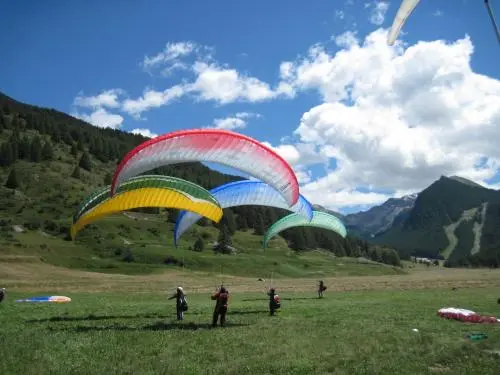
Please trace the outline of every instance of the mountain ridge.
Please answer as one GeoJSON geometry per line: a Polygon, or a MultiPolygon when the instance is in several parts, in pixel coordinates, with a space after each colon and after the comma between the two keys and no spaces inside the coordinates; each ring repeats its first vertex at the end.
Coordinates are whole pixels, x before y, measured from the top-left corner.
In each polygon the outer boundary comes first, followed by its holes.
{"type": "Polygon", "coordinates": [[[383,244],[397,248],[403,258],[407,258],[411,255],[445,259],[449,265],[476,265],[481,264],[496,267],[500,264],[500,234],[497,229],[500,222],[500,213],[499,209],[500,197],[500,191],[486,188],[463,178],[441,176],[438,180],[418,194],[413,206],[401,220],[395,220],[395,224],[386,231],[372,239],[372,243],[383,244]]]}

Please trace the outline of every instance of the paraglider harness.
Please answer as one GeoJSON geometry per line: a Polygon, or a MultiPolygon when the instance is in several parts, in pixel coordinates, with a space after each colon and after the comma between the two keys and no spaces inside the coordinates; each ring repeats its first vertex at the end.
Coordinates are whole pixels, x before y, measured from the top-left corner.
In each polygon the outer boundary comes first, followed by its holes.
{"type": "Polygon", "coordinates": [[[281,307],[280,298],[278,294],[276,294],[273,299],[274,303],[274,307],[275,309],[279,309],[281,307]]]}
{"type": "Polygon", "coordinates": [[[187,300],[185,296],[184,295],[181,299],[181,310],[184,312],[188,310],[188,305],[187,300]]]}

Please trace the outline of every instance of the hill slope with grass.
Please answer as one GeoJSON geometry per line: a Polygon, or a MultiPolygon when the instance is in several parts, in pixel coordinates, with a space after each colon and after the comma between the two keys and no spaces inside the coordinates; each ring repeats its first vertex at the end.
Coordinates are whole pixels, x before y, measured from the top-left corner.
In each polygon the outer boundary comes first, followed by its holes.
{"type": "Polygon", "coordinates": [[[420,193],[415,201],[413,208],[395,221],[394,225],[390,229],[373,239],[374,243],[385,244],[397,248],[403,257],[407,258],[411,255],[446,259],[446,265],[453,266],[480,265],[497,267],[500,263],[500,191],[485,188],[466,179],[454,176],[449,178],[442,177],[420,193]]]}
{"type": "MultiPolygon", "coordinates": [[[[0,175],[4,177],[0,182],[0,261],[44,262],[66,267],[113,273],[148,273],[174,267],[211,272],[220,272],[220,268],[239,275],[260,276],[271,273],[291,277],[317,277],[340,273],[349,275],[401,273],[399,257],[394,250],[369,244],[354,237],[344,239],[332,232],[307,228],[297,228],[283,232],[281,236],[272,240],[267,251],[261,249],[262,236],[270,225],[289,212],[267,207],[239,207],[225,210],[223,220],[217,225],[203,219],[181,237],[179,249],[174,249],[172,237],[177,211],[153,208],[138,210],[108,217],[91,224],[79,233],[75,242],[71,242],[68,237],[72,217],[83,199],[96,189],[109,184],[117,164],[126,152],[147,139],[144,137],[116,130],[98,128],[60,112],[21,103],[0,93],[0,175]]],[[[201,163],[185,163],[148,172],[179,177],[196,183],[208,189],[242,178],[213,171],[201,163]]]]}

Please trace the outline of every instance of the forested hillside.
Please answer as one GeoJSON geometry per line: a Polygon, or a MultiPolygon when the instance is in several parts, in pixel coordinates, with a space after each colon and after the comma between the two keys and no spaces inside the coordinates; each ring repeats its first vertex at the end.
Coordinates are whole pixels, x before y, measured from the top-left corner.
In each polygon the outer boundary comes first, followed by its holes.
{"type": "MultiPolygon", "coordinates": [[[[48,235],[67,241],[71,218],[81,201],[96,188],[110,184],[115,167],[123,155],[147,138],[117,130],[97,128],[61,112],[20,103],[0,93],[0,171],[4,177],[0,191],[0,223],[4,240],[12,240],[11,229],[19,225],[29,230],[41,230],[48,235]]],[[[234,236],[241,232],[251,233],[260,239],[271,224],[289,212],[267,207],[247,206],[224,210],[223,220],[216,226],[217,238],[212,238],[196,228],[212,227],[212,223],[202,219],[191,231],[191,235],[182,236],[181,241],[192,241],[188,247],[198,250],[213,240],[229,246],[234,236]]],[[[282,233],[291,249],[299,251],[321,248],[340,256],[358,257],[363,256],[379,262],[399,265],[399,259],[395,251],[377,246],[372,248],[367,242],[351,237],[345,240],[332,232],[308,228],[295,228],[282,233]]],[[[148,172],[174,176],[195,182],[208,189],[242,178],[217,172],[199,163],[187,163],[162,168],[148,172]]],[[[96,223],[87,227],[78,237],[77,242],[96,251],[96,247],[119,247],[120,240],[104,230],[105,225],[96,223]]],[[[177,211],[152,209],[138,211],[156,215],[167,223],[175,223],[177,211]]],[[[126,240],[133,244],[139,240],[125,223],[121,233],[129,233],[126,240]]],[[[170,245],[172,240],[171,229],[168,233],[158,233],[158,235],[166,235],[170,245]]],[[[272,240],[269,247],[278,242],[272,240]]]]}

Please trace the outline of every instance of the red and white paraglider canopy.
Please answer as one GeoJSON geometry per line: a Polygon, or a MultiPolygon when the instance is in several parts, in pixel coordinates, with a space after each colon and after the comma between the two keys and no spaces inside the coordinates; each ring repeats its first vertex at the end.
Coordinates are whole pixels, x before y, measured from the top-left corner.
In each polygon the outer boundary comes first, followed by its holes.
{"type": "Polygon", "coordinates": [[[199,161],[212,162],[228,166],[241,171],[268,184],[279,192],[290,206],[296,204],[299,198],[299,187],[296,175],[290,165],[274,151],[260,142],[242,134],[226,130],[216,129],[193,129],[168,133],[149,140],[141,144],[132,150],[125,156],[116,169],[111,186],[111,195],[114,195],[120,183],[130,178],[152,169],[173,164],[199,161]]]}
{"type": "Polygon", "coordinates": [[[449,307],[447,308],[443,308],[437,311],[437,315],[443,318],[458,320],[463,322],[484,323],[500,323],[500,319],[492,316],[483,316],[473,311],[465,309],[449,307]]]}

